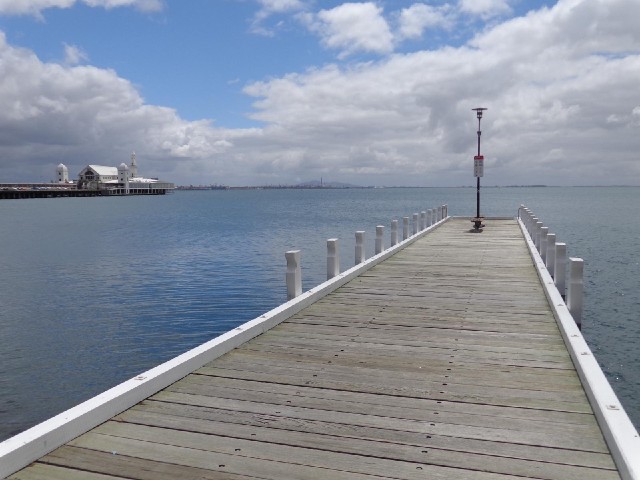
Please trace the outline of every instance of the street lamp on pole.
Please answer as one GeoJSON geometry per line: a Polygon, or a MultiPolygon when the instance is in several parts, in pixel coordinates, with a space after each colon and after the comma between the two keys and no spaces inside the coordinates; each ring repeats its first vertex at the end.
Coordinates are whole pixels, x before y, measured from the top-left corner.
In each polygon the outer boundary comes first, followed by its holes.
{"type": "Polygon", "coordinates": [[[477,140],[477,154],[474,158],[474,175],[477,179],[477,202],[476,217],[472,219],[476,231],[479,232],[482,225],[483,218],[480,213],[480,179],[483,175],[484,165],[484,158],[481,154],[480,146],[481,138],[481,120],[483,115],[483,111],[488,109],[483,107],[480,107],[471,109],[476,112],[478,121],[477,140]]]}

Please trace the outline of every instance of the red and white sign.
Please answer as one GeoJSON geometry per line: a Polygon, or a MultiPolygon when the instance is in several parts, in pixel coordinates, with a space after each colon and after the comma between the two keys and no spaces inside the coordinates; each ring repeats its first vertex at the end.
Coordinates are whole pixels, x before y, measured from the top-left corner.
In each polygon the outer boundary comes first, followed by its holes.
{"type": "Polygon", "coordinates": [[[479,156],[474,156],[474,176],[477,177],[483,177],[484,167],[484,161],[483,163],[484,157],[481,155],[477,155],[479,156]]]}

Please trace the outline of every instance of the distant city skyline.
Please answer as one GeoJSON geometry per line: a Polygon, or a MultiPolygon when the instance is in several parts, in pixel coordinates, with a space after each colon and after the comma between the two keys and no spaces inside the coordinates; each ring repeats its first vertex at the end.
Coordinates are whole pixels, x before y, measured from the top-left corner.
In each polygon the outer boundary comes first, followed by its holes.
{"type": "Polygon", "coordinates": [[[54,181],[56,165],[64,162],[72,179],[85,166],[127,164],[133,150],[146,171],[180,185],[291,185],[318,180],[369,186],[472,186],[477,122],[472,107],[487,107],[482,122],[482,152],[485,158],[483,185],[640,185],[640,99],[638,83],[640,76],[640,3],[636,0],[387,0],[356,2],[305,0],[0,0],[0,183],[54,181]]]}

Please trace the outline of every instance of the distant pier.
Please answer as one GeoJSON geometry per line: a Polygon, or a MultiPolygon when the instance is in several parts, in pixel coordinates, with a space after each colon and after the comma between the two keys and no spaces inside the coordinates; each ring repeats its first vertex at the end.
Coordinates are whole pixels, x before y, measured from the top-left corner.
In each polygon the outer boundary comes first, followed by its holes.
{"type": "Polygon", "coordinates": [[[414,214],[413,234],[409,234],[409,217],[403,217],[402,241],[395,221],[389,249],[377,235],[376,255],[367,261],[356,245],[356,266],[341,273],[335,261],[336,239],[328,240],[328,281],[304,293],[299,286],[300,251],[288,252],[291,301],[227,333],[0,444],[0,474],[12,479],[79,478],[171,479],[175,478],[354,479],[459,479],[632,480],[640,478],[640,439],[598,366],[571,313],[578,312],[578,283],[571,273],[567,282],[572,305],[566,305],[548,270],[550,242],[545,227],[526,209],[521,209],[522,218],[486,218],[483,233],[470,232],[469,218],[451,218],[443,205],[432,223],[425,212],[414,214]]]}
{"type": "Polygon", "coordinates": [[[152,183],[150,188],[138,189],[129,189],[127,194],[123,188],[103,189],[78,189],[74,187],[61,187],[57,184],[45,183],[41,184],[37,183],[31,184],[0,184],[0,199],[24,199],[47,198],[74,197],[118,196],[123,195],[163,195],[173,190],[173,187],[165,187],[161,185],[155,186],[152,183]]]}
{"type": "Polygon", "coordinates": [[[0,183],[0,199],[25,199],[71,197],[120,196],[137,195],[163,195],[174,190],[176,186],[172,183],[160,180],[156,178],[146,178],[138,175],[138,169],[135,152],[131,156],[131,166],[122,163],[117,167],[113,167],[97,165],[88,165],[79,173],[77,181],[70,181],[67,167],[61,163],[56,168],[56,181],[49,183],[0,183]]]}

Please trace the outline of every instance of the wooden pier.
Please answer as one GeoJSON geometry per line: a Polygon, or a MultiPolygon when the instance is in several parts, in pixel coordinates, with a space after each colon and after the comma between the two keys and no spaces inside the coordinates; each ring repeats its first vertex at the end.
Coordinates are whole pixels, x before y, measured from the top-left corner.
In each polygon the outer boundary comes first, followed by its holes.
{"type": "Polygon", "coordinates": [[[0,199],[24,199],[47,198],[82,197],[93,197],[105,195],[106,192],[99,190],[79,190],[75,188],[53,187],[48,184],[43,184],[39,185],[34,184],[30,185],[17,187],[4,187],[0,186],[0,199]]]}
{"type": "Polygon", "coordinates": [[[486,220],[484,233],[471,233],[469,219],[450,219],[324,297],[309,303],[276,326],[229,351],[143,401],[49,453],[8,478],[15,480],[56,479],[299,479],[498,479],[603,480],[636,477],[616,467],[563,338],[517,220],[486,220]]]}
{"type": "Polygon", "coordinates": [[[25,199],[48,198],[83,197],[117,196],[134,195],[164,195],[172,191],[171,189],[163,188],[152,188],[131,190],[126,194],[123,188],[117,189],[86,189],[66,188],[45,187],[41,188],[28,188],[0,189],[0,199],[25,199]]]}

